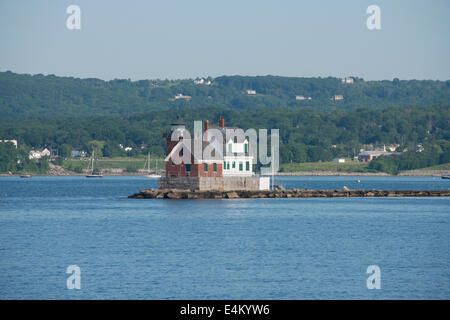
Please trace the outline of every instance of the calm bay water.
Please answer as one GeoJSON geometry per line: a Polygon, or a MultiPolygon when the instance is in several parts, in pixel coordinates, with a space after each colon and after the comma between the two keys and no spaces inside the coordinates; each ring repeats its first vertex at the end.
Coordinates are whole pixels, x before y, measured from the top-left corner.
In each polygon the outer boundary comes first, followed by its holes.
{"type": "MultiPolygon", "coordinates": [[[[138,200],[125,197],[142,189],[156,186],[156,180],[139,177],[105,177],[101,179],[87,179],[83,177],[35,177],[28,179],[0,176],[0,299],[310,299],[377,299],[388,298],[411,299],[450,299],[450,198],[376,198],[195,200],[138,200]],[[66,267],[74,264],[81,268],[81,290],[67,290],[66,285],[66,267]],[[368,290],[366,285],[368,265],[378,265],[381,269],[381,290],[368,290]]],[[[356,177],[279,177],[276,182],[288,188],[339,189],[344,185],[352,189],[450,189],[450,180],[430,177],[360,177],[361,184],[355,183],[356,177]]]]}

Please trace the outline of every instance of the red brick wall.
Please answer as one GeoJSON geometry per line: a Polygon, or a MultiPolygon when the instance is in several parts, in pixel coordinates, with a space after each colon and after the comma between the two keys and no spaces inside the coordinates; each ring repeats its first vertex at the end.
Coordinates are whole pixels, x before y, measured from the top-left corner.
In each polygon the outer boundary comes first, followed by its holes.
{"type": "Polygon", "coordinates": [[[208,171],[204,172],[204,163],[196,164],[191,164],[191,171],[187,173],[185,164],[172,165],[171,160],[166,163],[166,177],[197,177],[201,176],[202,177],[223,177],[223,167],[222,163],[216,163],[216,172],[213,171],[213,164],[208,162],[208,171]]]}
{"type": "Polygon", "coordinates": [[[208,168],[208,172],[204,172],[204,164],[199,164],[200,168],[200,176],[205,177],[222,177],[223,175],[223,164],[221,163],[217,163],[216,166],[216,172],[213,171],[213,166],[212,162],[207,164],[208,168]]]}
{"type": "MultiPolygon", "coordinates": [[[[198,164],[194,164],[194,160],[192,155],[191,160],[191,168],[190,172],[186,172],[186,168],[185,164],[172,165],[171,158],[166,163],[166,177],[200,177],[198,176],[207,177],[223,177],[223,163],[219,161],[216,165],[216,172],[213,171],[213,164],[208,162],[208,171],[204,173],[204,167],[203,163],[198,164]]],[[[169,137],[166,140],[166,156],[171,152],[173,148],[179,141],[172,141],[169,137]]]]}

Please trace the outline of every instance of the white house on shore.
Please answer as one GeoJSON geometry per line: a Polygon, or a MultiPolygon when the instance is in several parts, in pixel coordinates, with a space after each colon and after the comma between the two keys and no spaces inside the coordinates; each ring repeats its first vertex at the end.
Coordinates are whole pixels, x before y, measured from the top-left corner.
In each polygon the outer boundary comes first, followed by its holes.
{"type": "Polygon", "coordinates": [[[341,82],[345,84],[350,84],[354,83],[354,79],[351,77],[348,77],[341,79],[341,82]]]}
{"type": "Polygon", "coordinates": [[[45,149],[41,151],[35,150],[31,150],[29,153],[29,159],[39,159],[46,156],[50,156],[51,154],[51,153],[46,147],[45,149]]]}
{"type": "Polygon", "coordinates": [[[81,149],[73,149],[71,152],[71,157],[74,158],[81,158],[86,156],[87,155],[86,151],[85,151],[81,149]]]}
{"type": "Polygon", "coordinates": [[[311,100],[313,98],[309,96],[297,95],[295,97],[297,101],[307,100],[311,100]]]}
{"type": "Polygon", "coordinates": [[[335,101],[343,100],[344,99],[343,95],[335,95],[331,97],[330,100],[335,101]]]}
{"type": "Polygon", "coordinates": [[[0,140],[0,143],[13,143],[15,146],[17,150],[18,145],[17,140],[0,140]]]}
{"type": "Polygon", "coordinates": [[[188,101],[191,100],[192,97],[188,95],[184,95],[181,93],[179,93],[176,95],[171,99],[168,99],[172,101],[183,99],[188,101]]]}

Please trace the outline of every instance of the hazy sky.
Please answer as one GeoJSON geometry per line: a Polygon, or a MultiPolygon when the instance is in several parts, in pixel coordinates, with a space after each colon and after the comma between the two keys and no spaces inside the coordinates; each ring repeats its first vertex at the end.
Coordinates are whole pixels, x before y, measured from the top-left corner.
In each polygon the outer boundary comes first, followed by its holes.
{"type": "Polygon", "coordinates": [[[93,77],[105,79],[124,78],[138,79],[193,78],[198,76],[243,75],[324,76],[357,76],[369,80],[391,79],[395,77],[402,79],[450,79],[450,0],[392,0],[388,1],[298,0],[161,0],[157,1],[65,0],[0,0],[0,70],[34,74],[38,73],[80,77],[93,77]],[[366,7],[376,3],[381,9],[381,30],[368,30],[366,26],[366,7]],[[81,30],[70,30],[66,27],[67,7],[76,3],[81,9],[81,30]]]}

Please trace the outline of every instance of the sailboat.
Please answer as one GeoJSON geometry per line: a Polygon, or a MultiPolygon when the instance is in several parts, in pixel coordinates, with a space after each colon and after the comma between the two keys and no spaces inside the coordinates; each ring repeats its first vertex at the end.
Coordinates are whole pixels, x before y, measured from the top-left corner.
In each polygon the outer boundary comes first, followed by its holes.
{"type": "Polygon", "coordinates": [[[91,173],[85,176],[88,178],[99,178],[104,177],[99,173],[94,171],[94,151],[93,149],[92,156],[90,162],[88,166],[88,173],[90,168],[91,168],[91,173]]]}
{"type": "Polygon", "coordinates": [[[155,161],[155,172],[153,173],[151,173],[150,166],[150,153],[148,153],[148,156],[146,161],[144,165],[144,171],[148,172],[147,173],[145,176],[145,177],[150,178],[159,178],[162,176],[158,174],[157,163],[157,161],[155,161]]]}

